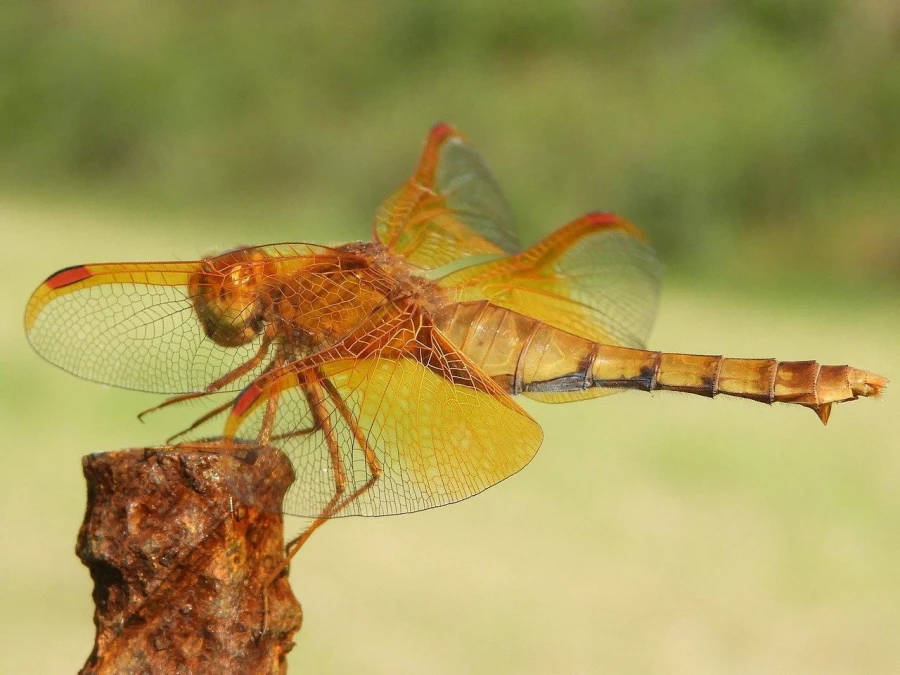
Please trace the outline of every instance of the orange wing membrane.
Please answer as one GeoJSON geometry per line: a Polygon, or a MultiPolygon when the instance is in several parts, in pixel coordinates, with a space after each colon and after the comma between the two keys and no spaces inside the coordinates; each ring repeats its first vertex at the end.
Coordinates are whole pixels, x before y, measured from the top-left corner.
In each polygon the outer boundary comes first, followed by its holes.
{"type": "Polygon", "coordinates": [[[661,274],[658,258],[643,233],[630,223],[612,214],[591,213],[570,223],[522,253],[462,269],[443,278],[440,284],[452,291],[456,302],[484,301],[539,320],[562,330],[599,342],[634,347],[644,347],[657,311],[661,274]]]}
{"type": "MultiPolygon", "coordinates": [[[[288,560],[324,521],[341,515],[384,515],[410,512],[466,499],[518,471],[530,461],[542,442],[541,428],[511,398],[518,394],[549,403],[580,400],[631,389],[680,391],[712,397],[721,394],[809,407],[826,423],[834,403],[878,395],[888,383],[882,376],[849,366],[666,353],[644,349],[659,300],[660,265],[646,237],[624,218],[592,212],[521,252],[509,209],[483,159],[462,135],[447,124],[432,128],[414,174],[377,210],[373,241],[333,247],[293,244],[243,248],[191,262],[89,264],[67,268],[51,276],[33,293],[24,315],[28,340],[45,359],[81,377],[122,387],[174,394],[153,410],[216,392],[232,392],[232,399],[209,411],[176,437],[189,437],[188,444],[253,456],[253,449],[270,445],[286,452],[297,475],[283,507],[286,512],[316,518],[291,547],[288,560]],[[433,280],[425,272],[475,256],[494,257],[433,280]]],[[[246,485],[234,484],[235,495],[253,501],[246,485]]]]}
{"type": "Polygon", "coordinates": [[[458,131],[446,124],[440,123],[433,127],[427,139],[418,166],[410,179],[383,203],[377,212],[374,225],[375,238],[393,252],[404,257],[407,263],[423,269],[437,268],[468,256],[511,253],[518,251],[520,247],[509,208],[490,170],[480,155],[458,131]]]}

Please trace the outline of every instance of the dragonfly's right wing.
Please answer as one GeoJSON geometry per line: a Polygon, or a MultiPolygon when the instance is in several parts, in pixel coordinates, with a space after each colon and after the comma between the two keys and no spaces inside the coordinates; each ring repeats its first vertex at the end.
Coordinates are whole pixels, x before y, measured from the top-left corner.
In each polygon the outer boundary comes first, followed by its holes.
{"type": "Polygon", "coordinates": [[[593,341],[643,349],[655,317],[659,298],[661,274],[658,258],[643,233],[627,221],[608,213],[592,213],[573,221],[526,250],[516,255],[464,268],[441,279],[440,284],[454,292],[456,301],[484,300],[593,341]]]}
{"type": "Polygon", "coordinates": [[[335,515],[389,515],[416,511],[459,501],[490,487],[527,465],[543,441],[540,426],[504,391],[457,350],[423,317],[406,316],[375,325],[332,347],[266,373],[251,384],[236,398],[224,430],[227,437],[242,441],[255,441],[272,406],[270,443],[283,450],[292,461],[297,477],[284,502],[284,512],[300,516],[320,516],[335,496],[339,473],[344,475],[344,498],[359,490],[360,494],[335,515]],[[376,465],[382,474],[370,484],[376,465]]]}

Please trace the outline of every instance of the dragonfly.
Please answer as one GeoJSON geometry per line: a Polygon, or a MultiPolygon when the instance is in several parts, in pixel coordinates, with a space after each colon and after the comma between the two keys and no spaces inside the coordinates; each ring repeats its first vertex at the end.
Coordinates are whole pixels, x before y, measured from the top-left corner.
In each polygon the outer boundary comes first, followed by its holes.
{"type": "Polygon", "coordinates": [[[531,461],[543,441],[541,426],[514,400],[518,395],[546,403],[581,401],[628,390],[684,392],[709,397],[723,395],[810,408],[825,424],[835,403],[879,395],[888,381],[875,373],[844,365],[659,352],[645,346],[659,303],[660,262],[647,237],[625,218],[599,211],[579,217],[527,249],[520,244],[509,207],[483,157],[464,134],[441,122],[430,130],[414,173],[376,210],[372,241],[330,246],[302,243],[244,247],[189,262],[110,263],[78,265],[54,273],[36,289],[26,307],[25,326],[29,342],[44,359],[80,377],[114,386],[170,395],[152,410],[221,393],[228,397],[175,437],[184,445],[211,422],[221,429],[207,444],[220,448],[277,447],[291,459],[296,477],[283,502],[283,512],[314,518],[306,530],[288,546],[287,562],[319,526],[337,515],[379,516],[412,512],[464,500],[518,472],[531,461]]]}

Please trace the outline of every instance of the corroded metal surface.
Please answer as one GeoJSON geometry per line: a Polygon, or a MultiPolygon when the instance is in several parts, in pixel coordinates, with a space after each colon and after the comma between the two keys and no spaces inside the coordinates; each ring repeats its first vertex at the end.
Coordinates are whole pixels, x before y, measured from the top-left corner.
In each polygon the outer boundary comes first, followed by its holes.
{"type": "Polygon", "coordinates": [[[283,558],[283,522],[277,506],[294,477],[289,461],[280,452],[267,450],[256,453],[252,462],[226,454],[170,449],[129,450],[86,456],[82,463],[88,486],[88,506],[75,550],[94,578],[96,641],[82,674],[141,673],[232,673],[253,674],[286,672],[285,658],[303,616],[284,574],[267,590],[268,609],[266,631],[261,633],[265,611],[262,584],[283,558]],[[240,503],[234,496],[234,484],[258,485],[252,505],[240,503]]]}

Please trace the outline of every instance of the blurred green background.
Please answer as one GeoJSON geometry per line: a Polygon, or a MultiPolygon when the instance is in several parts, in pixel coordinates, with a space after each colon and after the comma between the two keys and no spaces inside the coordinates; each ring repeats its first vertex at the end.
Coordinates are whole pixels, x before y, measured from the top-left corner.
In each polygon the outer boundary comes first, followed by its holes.
{"type": "MultiPolygon", "coordinates": [[[[506,190],[527,243],[591,208],[617,211],[648,231],[668,269],[653,348],[848,363],[892,376],[900,370],[900,7],[890,0],[502,2],[396,0],[384,3],[24,3],[4,8],[0,28],[0,298],[0,426],[7,444],[0,463],[3,556],[0,560],[0,618],[4,671],[73,673],[88,655],[93,634],[89,577],[71,553],[85,501],[78,457],[92,451],[155,443],[202,409],[162,415],[141,426],[133,415],[159,398],[79,382],[31,354],[19,321],[28,295],[51,271],[77,262],[189,258],[241,244],[363,239],[378,201],[409,174],[426,131],[437,119],[455,123],[481,147],[506,190]]],[[[533,465],[509,482],[461,505],[401,518],[344,520],[322,529],[296,560],[292,576],[307,617],[291,662],[295,672],[894,673],[900,660],[900,411],[890,391],[884,400],[837,407],[827,430],[808,411],[682,396],[629,394],[571,406],[528,406],[546,428],[546,444],[533,465]]]]}

